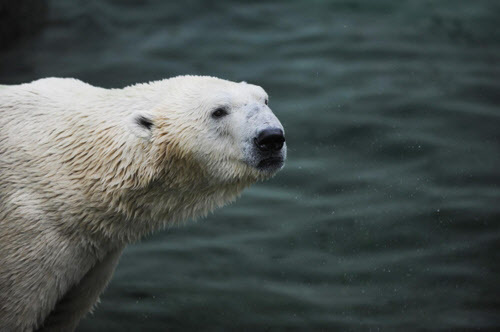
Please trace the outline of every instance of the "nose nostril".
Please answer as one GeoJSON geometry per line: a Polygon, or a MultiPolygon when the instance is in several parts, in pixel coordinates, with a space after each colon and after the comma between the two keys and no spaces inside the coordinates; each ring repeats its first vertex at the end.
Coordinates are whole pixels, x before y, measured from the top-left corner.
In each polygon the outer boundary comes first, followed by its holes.
{"type": "Polygon", "coordinates": [[[283,146],[285,141],[285,137],[283,135],[283,131],[278,128],[273,128],[271,129],[266,129],[260,132],[258,136],[254,140],[257,147],[262,151],[277,151],[281,150],[283,146]]]}

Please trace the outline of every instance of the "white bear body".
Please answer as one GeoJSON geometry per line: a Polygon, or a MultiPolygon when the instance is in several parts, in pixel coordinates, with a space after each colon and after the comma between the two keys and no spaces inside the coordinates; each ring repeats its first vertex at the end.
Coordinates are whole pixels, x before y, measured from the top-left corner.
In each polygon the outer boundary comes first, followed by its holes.
{"type": "Polygon", "coordinates": [[[283,127],[267,107],[267,97],[260,87],[244,83],[235,83],[209,77],[184,77],[110,90],[95,87],[73,79],[45,79],[17,86],[0,86],[0,331],[20,330],[29,331],[38,328],[68,330],[74,329],[79,320],[93,305],[109,279],[123,247],[149,233],[176,222],[205,215],[216,207],[235,199],[244,188],[257,180],[270,177],[281,167],[285,158],[285,149],[280,147],[269,158],[269,152],[254,148],[254,136],[266,126],[283,127]],[[220,117],[213,110],[222,108],[224,118],[220,117]],[[271,168],[262,165],[278,159],[271,168]]]}

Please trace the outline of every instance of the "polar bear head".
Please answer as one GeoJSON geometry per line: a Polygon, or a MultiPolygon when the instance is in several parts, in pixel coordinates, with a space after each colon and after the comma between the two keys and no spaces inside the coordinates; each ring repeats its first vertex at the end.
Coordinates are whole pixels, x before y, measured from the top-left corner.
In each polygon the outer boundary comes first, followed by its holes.
{"type": "Polygon", "coordinates": [[[191,174],[212,183],[252,182],[269,178],[283,167],[286,156],[286,146],[283,126],[268,106],[268,95],[261,87],[244,82],[236,83],[212,77],[198,76],[180,76],[163,81],[159,98],[161,102],[149,114],[137,114],[134,119],[138,125],[142,126],[143,134],[155,148],[154,154],[160,163],[168,161],[171,169],[174,166],[190,167],[196,171],[190,170],[191,174]]]}

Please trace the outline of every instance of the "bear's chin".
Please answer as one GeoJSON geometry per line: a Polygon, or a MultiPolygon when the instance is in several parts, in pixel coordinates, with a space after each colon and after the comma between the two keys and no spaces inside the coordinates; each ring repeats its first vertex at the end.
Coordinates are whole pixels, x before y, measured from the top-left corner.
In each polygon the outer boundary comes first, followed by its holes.
{"type": "Polygon", "coordinates": [[[281,156],[279,157],[271,157],[260,160],[257,166],[257,170],[264,172],[276,172],[280,170],[284,165],[284,161],[282,157],[281,156]]]}

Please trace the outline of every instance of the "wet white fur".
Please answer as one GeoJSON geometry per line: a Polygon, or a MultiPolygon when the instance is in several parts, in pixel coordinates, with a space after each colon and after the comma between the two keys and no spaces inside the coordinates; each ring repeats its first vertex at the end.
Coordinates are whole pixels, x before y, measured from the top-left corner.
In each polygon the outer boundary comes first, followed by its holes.
{"type": "Polygon", "coordinates": [[[253,136],[267,126],[283,128],[265,103],[267,96],[261,87],[244,83],[235,83],[210,77],[184,76],[112,90],[95,87],[74,79],[49,78],[22,85],[0,87],[0,331],[30,331],[37,328],[62,331],[73,330],[80,319],[94,304],[110,278],[124,246],[151,232],[180,221],[205,215],[215,208],[235,199],[245,187],[259,180],[269,178],[274,172],[259,171],[254,166],[259,162],[253,150],[253,136]],[[212,110],[224,105],[229,114],[218,120],[211,117],[212,110]],[[137,123],[138,115],[153,122],[151,130],[137,123]]]}

